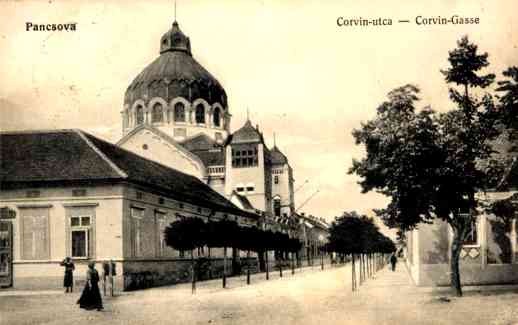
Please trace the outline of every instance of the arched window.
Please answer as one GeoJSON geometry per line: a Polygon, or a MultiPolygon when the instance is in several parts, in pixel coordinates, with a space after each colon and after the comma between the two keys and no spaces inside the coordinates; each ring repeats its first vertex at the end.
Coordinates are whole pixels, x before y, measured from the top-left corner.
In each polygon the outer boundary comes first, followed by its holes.
{"type": "Polygon", "coordinates": [[[154,123],[163,121],[163,108],[161,104],[157,103],[153,106],[152,113],[152,122],[154,123]]]}
{"type": "Polygon", "coordinates": [[[129,116],[127,110],[125,110],[123,114],[123,127],[126,128],[129,126],[129,116]]]}
{"type": "Polygon", "coordinates": [[[280,217],[281,213],[281,201],[279,197],[275,197],[274,200],[273,204],[274,210],[274,216],[279,217],[280,217]]]}
{"type": "Polygon", "coordinates": [[[174,105],[174,121],[177,122],[185,122],[185,108],[183,103],[179,102],[174,105]]]}
{"type": "Polygon", "coordinates": [[[213,116],[213,122],[214,126],[219,127],[221,122],[220,121],[220,111],[219,107],[217,107],[214,109],[213,116]]]}
{"type": "Polygon", "coordinates": [[[140,104],[136,109],[136,124],[139,125],[144,123],[144,111],[142,106],[140,104]]]}
{"type": "Polygon", "coordinates": [[[195,119],[197,124],[204,124],[205,122],[205,108],[202,104],[198,104],[196,107],[195,114],[195,119]]]}

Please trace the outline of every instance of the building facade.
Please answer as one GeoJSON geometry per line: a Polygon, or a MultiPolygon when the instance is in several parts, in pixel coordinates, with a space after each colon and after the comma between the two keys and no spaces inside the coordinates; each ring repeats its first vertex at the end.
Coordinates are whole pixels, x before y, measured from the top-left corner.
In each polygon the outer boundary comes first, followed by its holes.
{"type": "MultiPolygon", "coordinates": [[[[117,288],[130,289],[180,282],[189,279],[190,260],[180,252],[165,245],[164,228],[179,218],[198,217],[204,220],[231,219],[244,226],[257,226],[259,221],[257,214],[241,210],[224,197],[196,178],[147,159],[78,130],[0,133],[2,160],[0,207],[13,213],[3,213],[0,220],[1,242],[0,285],[18,288],[59,288],[62,283],[63,269],[59,263],[67,256],[71,256],[76,265],[76,284],[83,282],[88,261],[102,262],[112,260],[115,264],[117,288]]],[[[212,252],[215,277],[222,269],[222,254],[217,249],[212,252]]]]}
{"type": "Polygon", "coordinates": [[[288,224],[287,219],[295,217],[294,212],[293,171],[286,157],[276,145],[271,149],[265,144],[264,137],[257,126],[248,119],[245,124],[234,132],[230,131],[231,116],[228,105],[226,92],[217,79],[194,59],[192,55],[190,39],[180,30],[179,24],[175,21],[170,29],[161,37],[159,56],[139,73],[129,86],[124,97],[124,106],[121,114],[123,122],[123,137],[117,144],[138,154],[194,176],[203,181],[219,193],[230,199],[234,192],[246,197],[251,206],[269,220],[265,224],[281,229],[276,223],[288,224]]]}
{"type": "MultiPolygon", "coordinates": [[[[467,285],[518,284],[518,226],[516,217],[508,221],[500,220],[490,213],[481,209],[471,227],[469,235],[462,248],[459,263],[462,283],[467,285]]],[[[416,229],[406,233],[406,252],[407,262],[412,278],[417,285],[424,286],[445,286],[450,284],[450,260],[453,235],[451,227],[445,222],[436,221],[431,224],[422,224],[416,229]]],[[[511,151],[511,143],[503,143],[496,142],[495,149],[501,155],[511,157],[510,164],[498,187],[487,192],[478,194],[477,198],[487,206],[499,200],[511,199],[514,204],[518,204],[518,168],[516,152],[511,151]]]]}

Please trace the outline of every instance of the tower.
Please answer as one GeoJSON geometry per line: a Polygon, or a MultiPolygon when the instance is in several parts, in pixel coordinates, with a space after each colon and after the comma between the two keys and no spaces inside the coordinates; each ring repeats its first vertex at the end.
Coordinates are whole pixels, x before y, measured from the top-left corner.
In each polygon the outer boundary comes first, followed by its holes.
{"type": "Polygon", "coordinates": [[[124,98],[124,107],[121,113],[123,122],[123,136],[142,125],[150,125],[158,129],[179,142],[199,134],[204,134],[221,144],[225,141],[229,133],[230,116],[228,108],[226,92],[217,79],[195,60],[192,55],[190,39],[180,29],[178,22],[174,21],[171,28],[160,38],[160,55],[139,74],[127,88],[124,98]]]}
{"type": "Polygon", "coordinates": [[[233,133],[226,147],[226,162],[225,193],[229,195],[234,191],[241,195],[245,195],[255,208],[271,214],[271,167],[270,154],[268,149],[264,143],[263,135],[259,132],[258,128],[254,127],[249,119],[248,119],[242,128],[233,133]]]}

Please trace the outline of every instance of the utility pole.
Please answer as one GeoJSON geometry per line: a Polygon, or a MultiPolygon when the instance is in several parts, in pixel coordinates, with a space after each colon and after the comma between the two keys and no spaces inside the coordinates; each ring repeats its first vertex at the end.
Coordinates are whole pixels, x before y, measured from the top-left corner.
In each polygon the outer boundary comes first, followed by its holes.
{"type": "Polygon", "coordinates": [[[294,192],[294,194],[298,192],[303,186],[309,182],[310,181],[306,179],[303,184],[300,185],[294,192]]]}
{"type": "Polygon", "coordinates": [[[296,212],[305,205],[319,193],[319,190],[316,190],[313,194],[300,205],[295,211],[296,212]]]}

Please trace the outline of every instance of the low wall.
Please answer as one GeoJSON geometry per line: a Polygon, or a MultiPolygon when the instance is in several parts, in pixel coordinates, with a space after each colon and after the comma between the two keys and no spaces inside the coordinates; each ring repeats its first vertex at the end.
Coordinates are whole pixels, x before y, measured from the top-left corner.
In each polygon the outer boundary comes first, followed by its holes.
{"type": "MultiPolygon", "coordinates": [[[[518,264],[490,264],[482,266],[482,265],[465,264],[460,266],[461,278],[462,285],[486,285],[509,284],[518,284],[518,264]]],[[[424,264],[420,266],[418,281],[416,281],[418,286],[450,286],[450,268],[448,264],[424,264]]]]}
{"type": "MultiPolygon", "coordinates": [[[[143,260],[123,261],[124,290],[134,290],[146,288],[173,284],[191,281],[191,260],[187,258],[185,259],[155,260],[143,260]]],[[[223,277],[223,259],[215,258],[210,261],[207,260],[198,267],[197,281],[223,277]]],[[[258,272],[258,262],[257,258],[250,258],[250,266],[252,274],[258,272]]],[[[230,257],[227,261],[227,276],[230,276],[232,272],[232,260],[230,257]]],[[[241,273],[245,272],[246,258],[240,258],[241,273]]]]}
{"type": "MultiPolygon", "coordinates": [[[[28,290],[52,290],[63,289],[64,267],[60,266],[59,262],[31,262],[13,263],[13,289],[28,290]]],[[[75,261],[75,270],[73,274],[74,280],[74,290],[82,290],[86,281],[87,261],[75,261]]],[[[118,270],[122,270],[122,263],[117,261],[116,266],[117,276],[114,277],[114,287],[119,290],[122,290],[123,280],[122,273],[118,270]]],[[[102,262],[96,262],[96,268],[101,278],[99,285],[102,290],[102,262]]]]}

